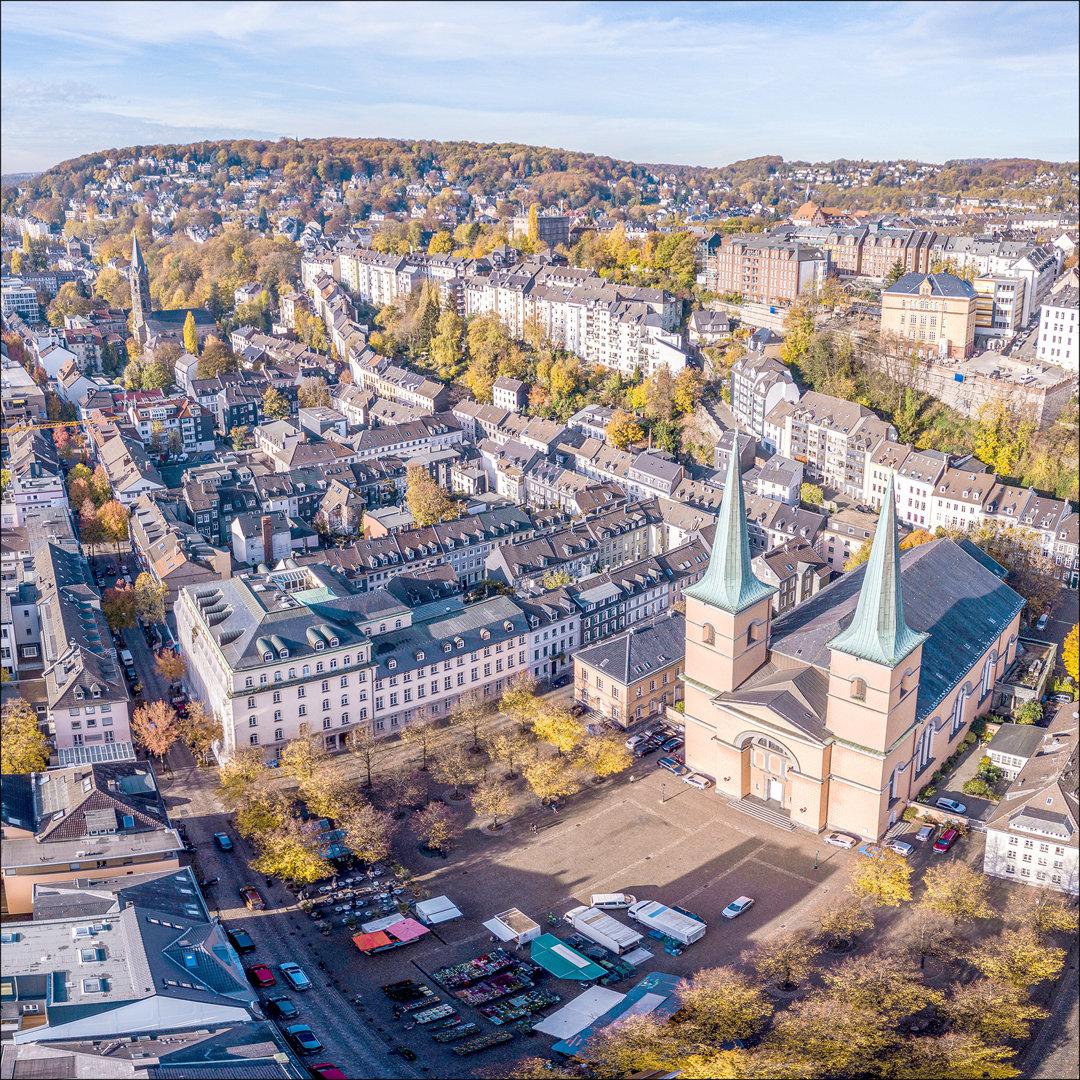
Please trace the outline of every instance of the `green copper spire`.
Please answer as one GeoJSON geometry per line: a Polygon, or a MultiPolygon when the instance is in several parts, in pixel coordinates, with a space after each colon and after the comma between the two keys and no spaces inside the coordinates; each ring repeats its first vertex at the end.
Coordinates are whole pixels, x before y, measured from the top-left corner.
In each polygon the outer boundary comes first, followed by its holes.
{"type": "Polygon", "coordinates": [[[735,615],[772,594],[777,590],[756,578],[752,571],[742,483],[739,472],[738,433],[736,429],[709,564],[701,580],[686,590],[686,594],[735,615]]]}
{"type": "Polygon", "coordinates": [[[892,668],[897,666],[902,660],[927,638],[927,634],[912,630],[905,622],[903,604],[893,478],[890,474],[882,511],[865,570],[856,610],[851,623],[827,644],[832,649],[892,668]]]}

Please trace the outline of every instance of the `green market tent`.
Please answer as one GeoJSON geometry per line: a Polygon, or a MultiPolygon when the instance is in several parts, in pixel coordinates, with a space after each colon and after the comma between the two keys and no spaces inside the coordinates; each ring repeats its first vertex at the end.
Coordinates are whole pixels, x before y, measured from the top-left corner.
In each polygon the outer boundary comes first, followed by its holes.
{"type": "Polygon", "coordinates": [[[607,973],[605,969],[589,959],[551,934],[544,934],[530,941],[530,954],[533,961],[557,978],[588,982],[604,977],[607,973]]]}

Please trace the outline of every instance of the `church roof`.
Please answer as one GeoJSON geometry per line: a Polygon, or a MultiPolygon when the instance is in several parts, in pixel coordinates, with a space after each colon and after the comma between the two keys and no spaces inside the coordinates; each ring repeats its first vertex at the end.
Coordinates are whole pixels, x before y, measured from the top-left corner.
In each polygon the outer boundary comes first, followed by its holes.
{"type": "Polygon", "coordinates": [[[722,695],[723,702],[766,707],[813,738],[821,740],[827,736],[826,719],[827,713],[828,677],[826,673],[812,666],[782,668],[770,662],[757,671],[748,681],[733,691],[722,695]]]}
{"type": "MultiPolygon", "coordinates": [[[[956,544],[948,540],[937,540],[900,553],[900,569],[907,625],[916,632],[929,634],[924,644],[916,711],[918,720],[926,718],[1005,629],[1026,601],[956,544]]],[[[844,575],[772,625],[771,652],[827,672],[831,661],[830,642],[852,623],[867,569],[866,564],[844,575]]]]}
{"type": "Polygon", "coordinates": [[[700,581],[685,590],[686,594],[703,602],[735,614],[772,595],[777,589],[759,580],[753,573],[744,499],[737,454],[728,455],[728,469],[708,567],[700,581]]]}
{"type": "Polygon", "coordinates": [[[829,643],[829,647],[893,669],[924,640],[926,635],[912,630],[905,621],[895,503],[893,474],[890,473],[881,516],[867,563],[861,590],[853,620],[829,643]]]}
{"type": "Polygon", "coordinates": [[[146,270],[146,264],[142,255],[136,234],[133,230],[133,236],[131,262],[131,269],[133,273],[137,273],[141,270],[146,270]]]}

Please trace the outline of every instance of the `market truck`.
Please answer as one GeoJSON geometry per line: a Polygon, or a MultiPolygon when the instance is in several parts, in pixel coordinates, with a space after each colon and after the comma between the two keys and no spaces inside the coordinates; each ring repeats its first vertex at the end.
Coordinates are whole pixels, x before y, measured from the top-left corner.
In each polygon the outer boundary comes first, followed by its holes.
{"type": "Polygon", "coordinates": [[[697,941],[705,935],[707,928],[705,924],[671,908],[657,901],[641,901],[628,908],[629,916],[650,930],[655,930],[683,944],[690,944],[697,941]]]}
{"type": "Polygon", "coordinates": [[[580,933],[613,952],[619,954],[631,951],[642,941],[642,935],[636,931],[594,907],[581,906],[570,910],[563,916],[564,921],[580,933]]]}

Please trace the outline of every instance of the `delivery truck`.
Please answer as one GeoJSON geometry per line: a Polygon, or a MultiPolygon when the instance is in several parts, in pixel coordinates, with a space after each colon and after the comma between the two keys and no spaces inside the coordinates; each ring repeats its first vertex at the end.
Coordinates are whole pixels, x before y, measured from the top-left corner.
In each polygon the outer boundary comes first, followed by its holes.
{"type": "Polygon", "coordinates": [[[582,934],[618,955],[631,951],[643,940],[641,934],[594,907],[579,906],[567,912],[564,916],[564,921],[582,934]]]}
{"type": "Polygon", "coordinates": [[[695,942],[704,936],[707,928],[705,924],[671,908],[657,901],[641,901],[628,908],[628,916],[651,930],[655,930],[683,944],[689,944],[695,942]]]}

